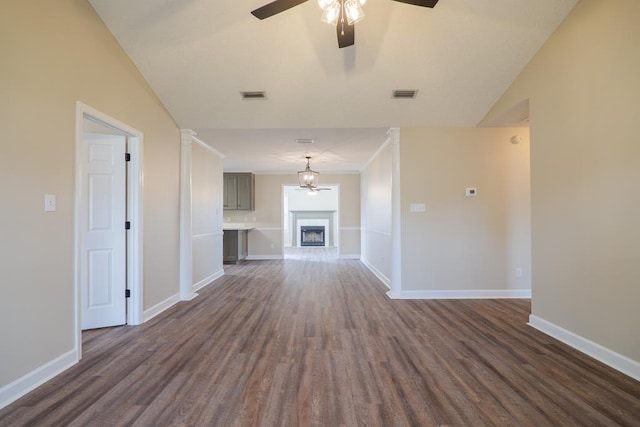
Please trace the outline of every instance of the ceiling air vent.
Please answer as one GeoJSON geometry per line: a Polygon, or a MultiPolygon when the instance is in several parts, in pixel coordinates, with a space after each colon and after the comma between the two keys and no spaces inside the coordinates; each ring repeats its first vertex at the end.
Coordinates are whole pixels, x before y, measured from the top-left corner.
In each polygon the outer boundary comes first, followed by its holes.
{"type": "Polygon", "coordinates": [[[418,91],[419,90],[393,90],[392,93],[392,98],[397,99],[415,99],[417,95],[418,91]]]}
{"type": "Polygon", "coordinates": [[[310,144],[314,143],[314,140],[312,139],[308,139],[308,138],[306,139],[295,139],[296,143],[301,144],[310,144]]]}
{"type": "Polygon", "coordinates": [[[267,99],[265,91],[241,91],[241,96],[243,100],[263,100],[267,99]]]}

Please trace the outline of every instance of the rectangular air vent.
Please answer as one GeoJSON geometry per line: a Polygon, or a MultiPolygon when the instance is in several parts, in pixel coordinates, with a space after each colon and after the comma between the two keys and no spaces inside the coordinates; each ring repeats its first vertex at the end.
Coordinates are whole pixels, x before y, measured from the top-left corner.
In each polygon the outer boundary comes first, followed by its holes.
{"type": "Polygon", "coordinates": [[[301,144],[310,144],[314,143],[314,140],[312,139],[308,139],[308,138],[306,139],[295,139],[296,143],[301,144]]]}
{"type": "Polygon", "coordinates": [[[241,91],[241,96],[243,100],[263,100],[267,98],[266,96],[266,92],[262,91],[241,91]]]}
{"type": "Polygon", "coordinates": [[[416,98],[418,91],[419,90],[393,90],[392,94],[392,98],[399,99],[412,99],[416,98]]]}

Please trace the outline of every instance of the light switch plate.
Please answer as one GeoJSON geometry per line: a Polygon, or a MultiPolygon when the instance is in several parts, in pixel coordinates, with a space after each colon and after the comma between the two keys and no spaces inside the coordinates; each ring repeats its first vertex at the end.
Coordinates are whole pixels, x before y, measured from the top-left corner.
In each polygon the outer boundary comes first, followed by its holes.
{"type": "Polygon", "coordinates": [[[410,206],[410,212],[426,212],[426,205],[423,203],[411,203],[410,206]]]}
{"type": "Polygon", "coordinates": [[[467,188],[466,187],[465,192],[466,197],[475,197],[477,194],[477,189],[475,188],[467,188]]]}
{"type": "Polygon", "coordinates": [[[55,212],[56,210],[56,195],[54,194],[45,194],[44,198],[45,208],[45,212],[55,212]]]}

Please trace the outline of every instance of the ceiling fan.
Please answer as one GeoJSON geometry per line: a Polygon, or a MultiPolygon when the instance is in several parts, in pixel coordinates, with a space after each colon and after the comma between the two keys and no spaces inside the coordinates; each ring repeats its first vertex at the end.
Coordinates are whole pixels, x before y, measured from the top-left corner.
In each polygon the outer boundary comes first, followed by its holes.
{"type": "MultiPolygon", "coordinates": [[[[354,45],[355,37],[354,24],[364,17],[360,6],[364,4],[366,0],[318,0],[320,7],[324,10],[323,17],[323,21],[336,25],[338,43],[338,47],[342,48],[354,45]]],[[[256,17],[262,20],[304,3],[309,0],[276,0],[250,12],[256,17]]],[[[438,0],[392,0],[399,2],[424,7],[432,8],[437,4],[438,0]]]]}

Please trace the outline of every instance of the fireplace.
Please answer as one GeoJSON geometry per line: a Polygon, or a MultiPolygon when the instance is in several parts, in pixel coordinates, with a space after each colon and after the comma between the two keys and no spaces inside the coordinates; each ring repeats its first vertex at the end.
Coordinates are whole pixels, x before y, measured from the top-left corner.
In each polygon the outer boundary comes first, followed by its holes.
{"type": "Polygon", "coordinates": [[[301,233],[300,246],[325,246],[325,226],[300,226],[301,233]]]}

